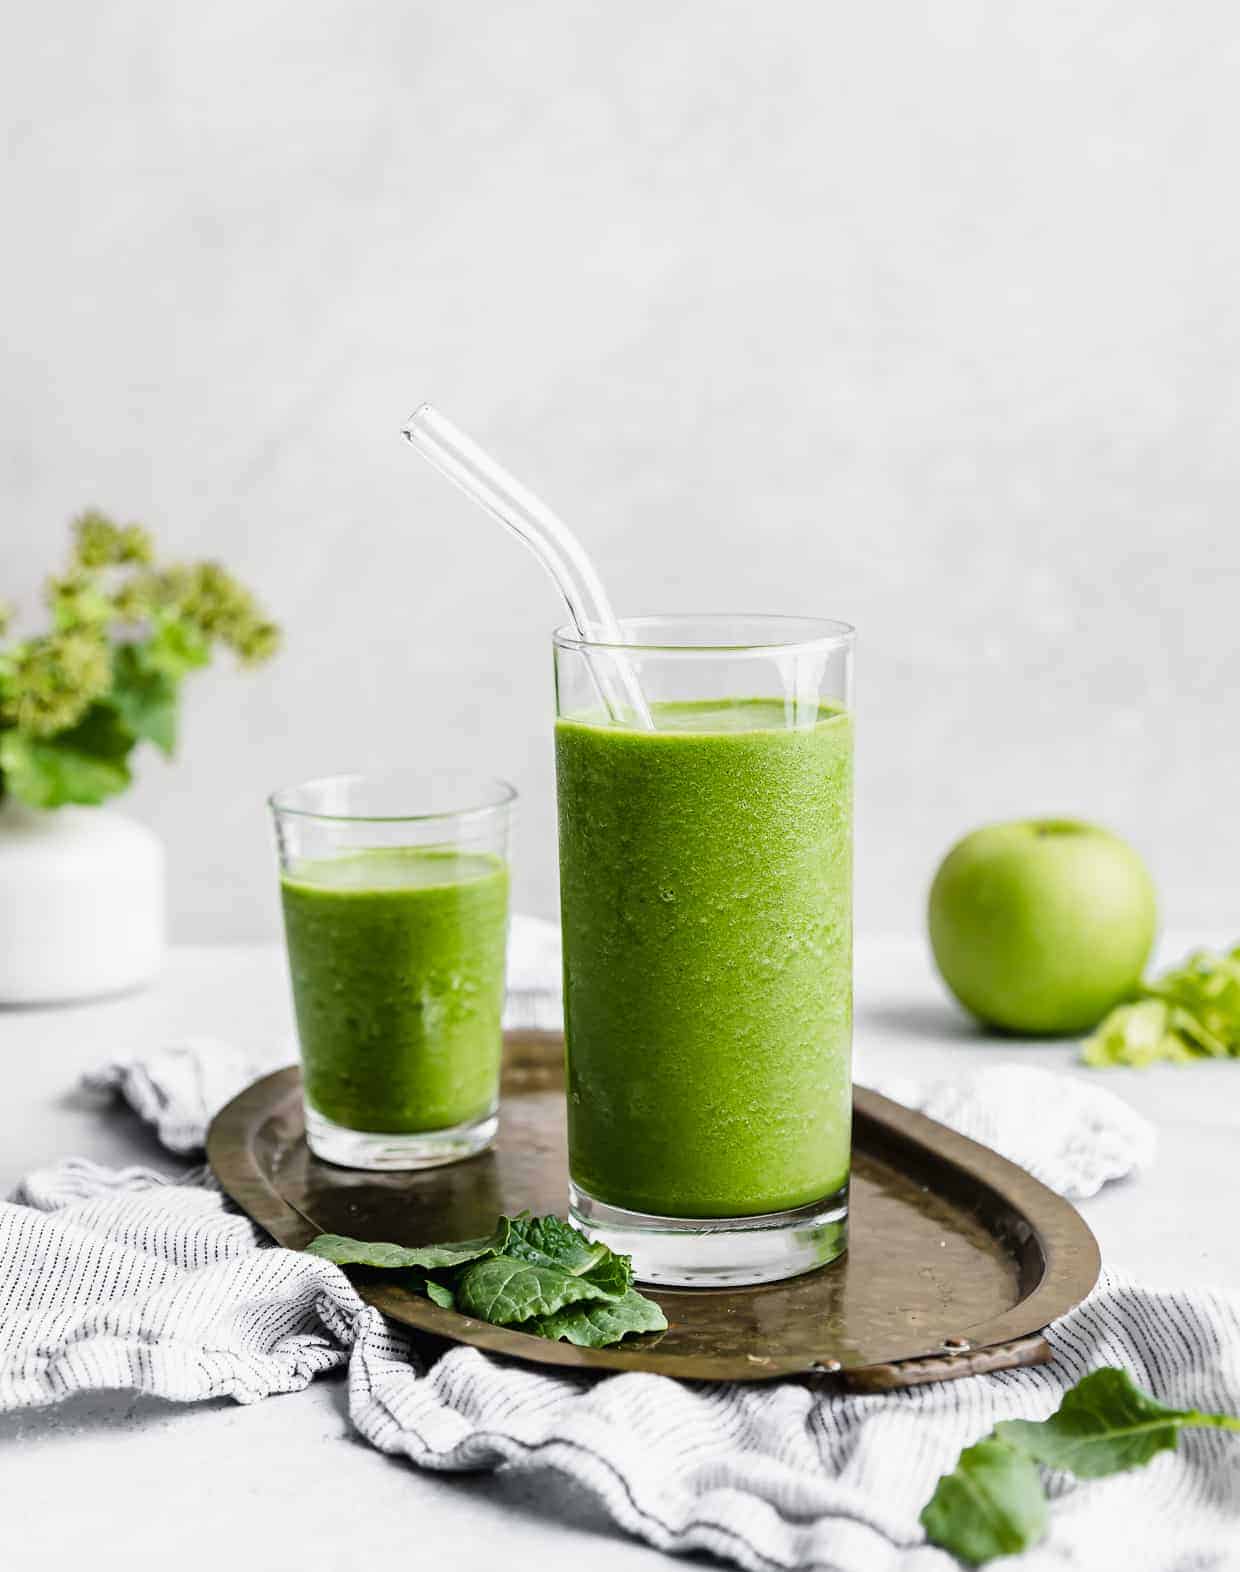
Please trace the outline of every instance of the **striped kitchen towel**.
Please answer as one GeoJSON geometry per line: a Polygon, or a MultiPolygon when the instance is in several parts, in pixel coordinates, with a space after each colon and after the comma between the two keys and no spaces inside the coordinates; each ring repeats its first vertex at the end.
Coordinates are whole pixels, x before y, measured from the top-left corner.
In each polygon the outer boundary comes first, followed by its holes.
{"type": "MultiPolygon", "coordinates": [[[[123,1388],[184,1402],[229,1396],[243,1403],[303,1388],[316,1374],[348,1363],[351,1422],[370,1443],[421,1468],[447,1471],[510,1470],[539,1478],[538,1499],[550,1513],[584,1487],[618,1526],[666,1551],[705,1551],[741,1568],[858,1572],[946,1572],[953,1562],[924,1541],[917,1513],[961,1449],[1006,1417],[1042,1418],[1086,1370],[1117,1363],[1169,1404],[1240,1414],[1240,1305],[1206,1291],[1155,1292],[1109,1274],[1087,1302],[1050,1329],[1055,1364],[876,1396],[832,1394],[799,1383],[695,1386],[641,1373],[593,1379],[525,1368],[462,1346],[425,1365],[405,1337],[360,1300],[342,1271],[321,1259],[271,1246],[208,1182],[172,1182],[149,1169],[110,1170],[73,1159],[31,1176],[0,1212],[0,1410],[50,1404],[79,1391],[123,1388]]],[[[1215,1431],[1194,1431],[1142,1471],[1077,1485],[1055,1476],[1049,1538],[1018,1564],[1029,1572],[1203,1572],[1240,1566],[1240,1440],[1215,1431]]]]}
{"type": "MultiPolygon", "coordinates": [[[[602,1379],[523,1368],[462,1346],[427,1365],[407,1337],[361,1301],[343,1273],[326,1261],[273,1246],[200,1172],[173,1179],[146,1168],[110,1170],[73,1158],[29,1176],[0,1211],[0,1410],[49,1405],[79,1391],[137,1390],[184,1403],[227,1396],[244,1403],[304,1388],[318,1373],[347,1365],[351,1422],[372,1445],[428,1470],[511,1470],[539,1478],[538,1498],[551,1513],[585,1488],[618,1526],[664,1551],[704,1551],[745,1569],[818,1572],[947,1572],[952,1559],[925,1543],[917,1517],[939,1474],[1000,1418],[1045,1416],[1082,1373],[1105,1364],[1124,1365],[1140,1383],[1174,1406],[1240,1413],[1240,1304],[1206,1292],[1157,1292],[1108,1274],[1089,1300],[1050,1330],[1055,1364],[877,1396],[839,1395],[799,1383],[694,1386],[636,1372],[602,1379]]],[[[1240,1566],[1240,1442],[1216,1431],[1197,1431],[1142,1471],[1078,1486],[1056,1475],[1049,1538],[1019,1563],[1030,1571],[1203,1572],[1240,1566]]],[[[1150,1159],[1153,1133],[1117,1099],[1098,1086],[1083,1101],[1060,1086],[1039,1086],[1038,1106],[1056,1106],[1055,1120],[1018,1119],[1031,1091],[1023,1072],[990,1067],[967,1082],[886,1085],[883,1089],[998,1144],[1067,1194],[1082,1194],[1150,1159]]],[[[226,1049],[188,1041],[110,1067],[91,1084],[123,1093],[177,1153],[199,1149],[209,1116],[254,1072],[226,1049]]],[[[526,1024],[555,1025],[559,1010],[553,938],[544,931],[531,951],[526,1024]]]]}

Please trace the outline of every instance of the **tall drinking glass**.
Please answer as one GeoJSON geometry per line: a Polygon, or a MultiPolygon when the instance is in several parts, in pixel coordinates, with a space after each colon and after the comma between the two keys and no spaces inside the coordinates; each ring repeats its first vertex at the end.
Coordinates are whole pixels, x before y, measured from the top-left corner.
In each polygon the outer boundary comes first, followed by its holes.
{"type": "Polygon", "coordinates": [[[270,799],[279,850],[284,921],[303,1072],[307,1142],[317,1157],[361,1169],[419,1169],[468,1157],[491,1143],[497,1126],[508,907],[508,843],[514,792],[505,782],[397,771],[384,774],[334,776],[278,791],[270,799]]]}
{"type": "Polygon", "coordinates": [[[639,1278],[685,1287],[754,1283],[794,1276],[834,1259],[845,1249],[851,1118],[852,629],[843,623],[772,616],[640,618],[622,623],[622,646],[563,628],[555,635],[557,788],[564,955],[571,1219],[591,1234],[632,1255],[639,1278]],[[627,661],[651,710],[653,731],[603,701],[616,662],[627,661]]]}

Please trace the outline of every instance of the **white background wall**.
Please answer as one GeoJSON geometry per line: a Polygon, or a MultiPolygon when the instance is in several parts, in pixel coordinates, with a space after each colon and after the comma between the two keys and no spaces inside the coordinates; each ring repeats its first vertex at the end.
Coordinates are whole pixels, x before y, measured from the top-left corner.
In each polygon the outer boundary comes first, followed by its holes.
{"type": "Polygon", "coordinates": [[[9,124],[0,261],[7,343],[0,378],[0,568],[7,591],[32,601],[70,514],[88,501],[153,524],[176,553],[218,555],[261,589],[288,631],[281,661],[255,676],[210,673],[192,690],[179,764],[146,759],[133,804],[170,842],[177,931],[188,939],[246,938],[274,932],[276,905],[263,795],[276,782],[374,760],[464,764],[509,774],[525,796],[517,890],[523,906],[551,914],[555,901],[548,633],[559,610],[537,567],[404,447],[397,429],[415,403],[431,397],[546,493],[587,537],[622,609],[779,609],[842,616],[860,627],[859,922],[869,928],[915,927],[934,862],[956,834],[985,819],[1043,811],[1094,816],[1132,837],[1151,859],[1170,923],[1240,927],[1240,531],[1236,524],[1240,230],[1235,201],[1240,19],[1227,0],[946,0],[934,6],[648,0],[594,6],[559,0],[68,1],[7,10],[0,101],[9,124]]]}

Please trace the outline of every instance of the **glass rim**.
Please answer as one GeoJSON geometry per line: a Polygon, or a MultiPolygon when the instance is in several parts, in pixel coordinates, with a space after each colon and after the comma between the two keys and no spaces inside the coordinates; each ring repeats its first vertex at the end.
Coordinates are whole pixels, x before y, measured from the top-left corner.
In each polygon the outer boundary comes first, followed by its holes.
{"type": "Polygon", "coordinates": [[[462,820],[477,817],[511,807],[518,797],[517,789],[501,778],[463,772],[423,772],[410,767],[378,771],[354,771],[314,777],[271,791],[266,800],[272,814],[332,823],[400,823],[421,824],[462,820]],[[303,794],[308,797],[327,788],[361,784],[378,785],[405,777],[433,790],[435,783],[454,782],[461,784],[463,801],[462,806],[419,812],[398,812],[326,811],[297,801],[303,794]]]}
{"type": "Polygon", "coordinates": [[[851,648],[855,638],[855,626],[839,620],[793,614],[736,612],[732,613],[669,613],[617,618],[622,639],[591,636],[599,624],[587,624],[584,634],[573,624],[562,625],[552,633],[556,649],[587,651],[594,650],[640,652],[685,655],[753,655],[766,656],[813,651],[826,652],[851,648]],[[721,630],[717,638],[687,640],[683,638],[631,637],[635,634],[655,634],[659,628],[679,625],[721,630]],[[753,630],[768,626],[771,638],[726,639],[722,631],[726,627],[744,625],[753,630]]]}

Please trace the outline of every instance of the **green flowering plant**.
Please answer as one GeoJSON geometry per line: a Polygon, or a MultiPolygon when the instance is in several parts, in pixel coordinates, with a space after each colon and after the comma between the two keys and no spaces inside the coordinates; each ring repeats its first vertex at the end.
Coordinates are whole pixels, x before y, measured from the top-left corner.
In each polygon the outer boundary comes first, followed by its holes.
{"type": "Polygon", "coordinates": [[[42,809],[70,803],[97,804],[131,784],[130,755],[140,742],[151,742],[169,757],[175,751],[181,682],[191,672],[209,664],[219,645],[232,651],[243,666],[258,665],[275,654],[281,635],[249,591],[216,562],[159,566],[149,532],[135,524],[119,525],[94,509],[74,521],[72,550],[65,571],[48,579],[45,591],[52,627],[31,637],[8,637],[9,613],[0,606],[0,792],[42,809]]]}

